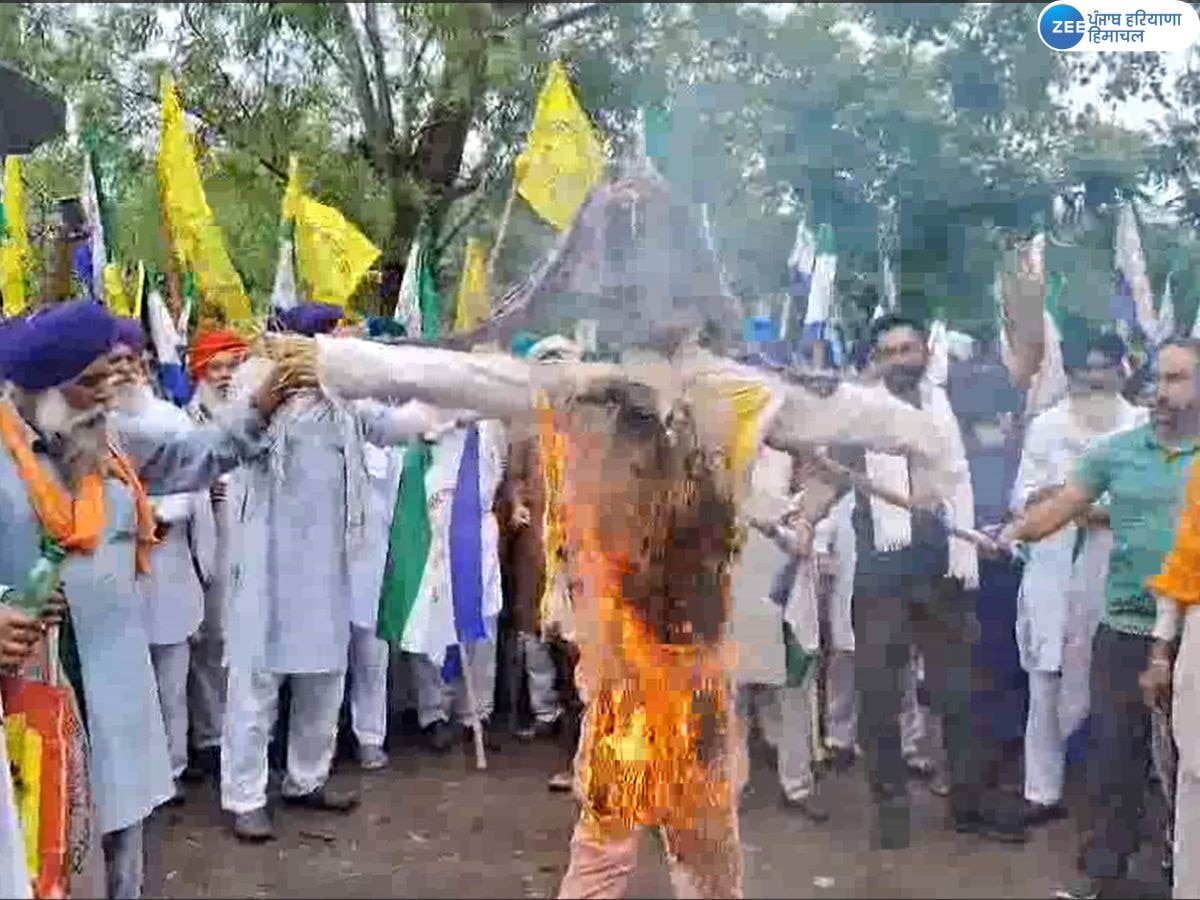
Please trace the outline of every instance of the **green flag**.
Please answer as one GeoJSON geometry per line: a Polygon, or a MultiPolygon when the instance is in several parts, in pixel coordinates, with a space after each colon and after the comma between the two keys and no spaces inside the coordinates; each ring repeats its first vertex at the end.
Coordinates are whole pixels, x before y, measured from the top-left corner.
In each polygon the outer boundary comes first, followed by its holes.
{"type": "MultiPolygon", "coordinates": [[[[429,610],[416,608],[424,576],[432,538],[428,512],[428,498],[426,494],[426,478],[432,459],[430,444],[418,439],[406,448],[403,459],[400,485],[391,525],[388,557],[379,601],[377,637],[391,643],[399,643],[414,617],[428,615],[429,610]]],[[[428,253],[414,255],[419,269],[414,280],[417,287],[423,339],[432,340],[438,337],[441,315],[441,305],[428,253]]]]}

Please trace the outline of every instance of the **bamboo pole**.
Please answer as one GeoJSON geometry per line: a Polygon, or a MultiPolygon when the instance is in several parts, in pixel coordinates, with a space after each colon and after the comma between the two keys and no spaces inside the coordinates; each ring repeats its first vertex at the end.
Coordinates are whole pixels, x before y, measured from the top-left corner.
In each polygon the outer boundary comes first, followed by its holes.
{"type": "Polygon", "coordinates": [[[470,662],[464,645],[459,643],[458,647],[462,669],[462,677],[470,711],[477,770],[483,771],[487,769],[487,763],[483,735],[483,728],[479,713],[479,708],[474,687],[470,662]]]}
{"type": "MultiPolygon", "coordinates": [[[[917,508],[911,498],[877,485],[865,475],[855,471],[821,454],[815,454],[814,457],[819,467],[840,480],[847,482],[853,487],[865,493],[878,497],[888,503],[911,511],[917,508]]],[[[981,548],[990,548],[995,545],[987,536],[973,529],[964,529],[951,525],[947,525],[947,531],[952,536],[969,542],[981,548]]]]}

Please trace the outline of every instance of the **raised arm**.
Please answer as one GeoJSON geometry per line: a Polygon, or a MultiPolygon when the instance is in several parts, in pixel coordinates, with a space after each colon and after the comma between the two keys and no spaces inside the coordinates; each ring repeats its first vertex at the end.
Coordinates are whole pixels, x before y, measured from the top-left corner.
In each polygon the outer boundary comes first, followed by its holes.
{"type": "Polygon", "coordinates": [[[158,495],[206,490],[216,478],[257,455],[263,450],[264,416],[256,405],[246,405],[230,413],[222,422],[181,430],[146,417],[123,417],[117,420],[120,444],[129,454],[148,493],[158,495]]]}

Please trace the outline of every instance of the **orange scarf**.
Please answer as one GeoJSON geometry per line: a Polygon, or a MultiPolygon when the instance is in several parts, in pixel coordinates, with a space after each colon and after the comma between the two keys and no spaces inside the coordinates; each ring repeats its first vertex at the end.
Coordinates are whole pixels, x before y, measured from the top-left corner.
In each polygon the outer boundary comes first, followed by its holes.
{"type": "MultiPolygon", "coordinates": [[[[29,501],[44,530],[68,551],[90,554],[99,546],[106,519],[104,495],[104,476],[98,472],[88,474],[80,480],[74,497],[46,470],[33,451],[27,439],[24,424],[9,402],[0,402],[0,440],[8,451],[27,489],[29,501]]],[[[156,544],[154,511],[135,470],[127,458],[109,444],[109,457],[105,462],[106,475],[121,481],[132,493],[136,508],[137,528],[135,563],[137,574],[149,572],[150,550],[156,544]]]]}

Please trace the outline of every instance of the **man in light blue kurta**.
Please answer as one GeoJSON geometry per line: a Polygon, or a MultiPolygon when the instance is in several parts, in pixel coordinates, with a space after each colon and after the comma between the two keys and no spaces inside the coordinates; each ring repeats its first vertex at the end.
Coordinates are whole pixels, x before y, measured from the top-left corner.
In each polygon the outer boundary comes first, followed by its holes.
{"type": "MultiPolygon", "coordinates": [[[[147,491],[161,495],[205,488],[219,475],[259,452],[261,430],[287,391],[279,377],[271,377],[260,393],[223,425],[184,431],[163,429],[152,420],[106,415],[111,398],[108,354],[116,337],[115,320],[97,303],[75,302],[54,306],[6,327],[0,335],[0,367],[8,383],[6,399],[25,423],[29,442],[45,472],[64,486],[103,462],[106,434],[134,465],[147,491]]],[[[171,771],[146,632],[142,596],[135,584],[135,549],[138,531],[134,495],[125,484],[111,477],[104,482],[105,519],[99,544],[91,553],[70,553],[60,571],[78,645],[91,755],[90,771],[100,832],[104,835],[110,897],[137,897],[141,889],[141,833],[143,820],[172,794],[171,771]]],[[[39,555],[41,524],[29,499],[28,488],[9,452],[0,453],[0,583],[19,586],[39,555]]]]}

